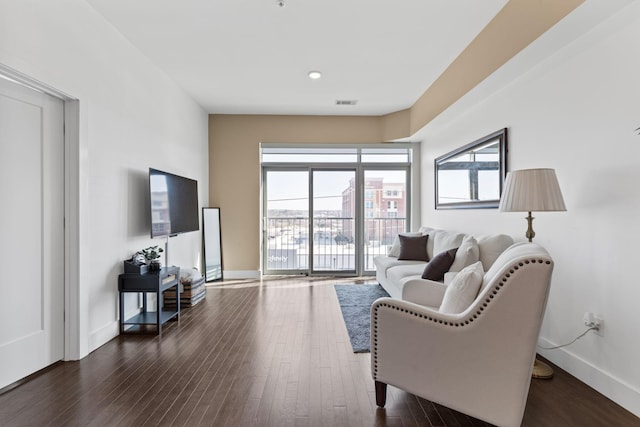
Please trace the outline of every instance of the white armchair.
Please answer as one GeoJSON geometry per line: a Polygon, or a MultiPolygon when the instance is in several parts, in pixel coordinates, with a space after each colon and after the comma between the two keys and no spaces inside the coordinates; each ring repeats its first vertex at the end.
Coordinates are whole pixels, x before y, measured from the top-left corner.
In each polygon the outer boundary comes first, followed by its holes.
{"type": "Polygon", "coordinates": [[[545,310],[553,267],[553,262],[546,250],[534,243],[520,243],[512,246],[502,253],[484,277],[480,292],[469,308],[459,314],[445,314],[418,304],[391,298],[383,298],[374,302],[371,311],[371,368],[376,387],[376,400],[379,407],[385,406],[387,384],[393,385],[416,395],[479,419],[501,426],[519,426],[524,413],[536,351],[536,346],[545,310]]]}

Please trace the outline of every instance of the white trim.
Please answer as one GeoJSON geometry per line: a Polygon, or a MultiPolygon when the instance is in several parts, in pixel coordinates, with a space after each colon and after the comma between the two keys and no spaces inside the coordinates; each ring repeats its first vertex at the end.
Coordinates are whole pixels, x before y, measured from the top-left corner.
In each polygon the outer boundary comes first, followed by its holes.
{"type": "Polygon", "coordinates": [[[223,279],[261,279],[261,272],[258,270],[223,270],[223,279]]]}
{"type": "MultiPolygon", "coordinates": [[[[640,390],[635,389],[634,387],[623,380],[615,377],[572,353],[566,349],[562,348],[561,349],[547,350],[538,349],[538,353],[581,381],[588,385],[636,415],[640,417],[640,390]]],[[[557,346],[558,344],[541,337],[538,341],[540,346],[549,347],[557,346]]]]}
{"type": "Polygon", "coordinates": [[[93,351],[101,346],[106,342],[110,340],[119,335],[119,321],[115,320],[102,327],[97,330],[92,332],[89,337],[89,351],[93,351]]]}
{"type": "Polygon", "coordinates": [[[411,192],[410,215],[410,219],[409,230],[417,230],[421,223],[422,224],[421,210],[422,206],[421,191],[421,175],[422,167],[421,144],[413,144],[411,164],[410,190],[411,192]]]}
{"type": "Polygon", "coordinates": [[[65,154],[64,163],[64,206],[65,211],[64,250],[65,267],[64,288],[65,297],[64,343],[64,360],[77,360],[88,354],[87,341],[82,345],[81,325],[86,324],[87,316],[82,320],[81,310],[82,305],[80,289],[79,271],[80,237],[79,214],[80,209],[79,196],[79,152],[79,104],[78,100],[44,83],[30,77],[6,65],[0,64],[0,75],[22,85],[60,99],[64,102],[64,126],[65,130],[64,143],[65,154]]]}
{"type": "Polygon", "coordinates": [[[44,83],[30,77],[24,74],[19,71],[0,63],[0,75],[4,76],[15,82],[30,88],[47,94],[65,101],[76,100],[75,98],[44,83]]]}
{"type": "Polygon", "coordinates": [[[79,186],[79,102],[75,100],[67,100],[65,104],[65,314],[65,360],[78,360],[86,353],[81,350],[81,337],[80,333],[82,322],[80,310],[81,305],[81,297],[79,263],[80,231],[79,224],[80,213],[79,186]]]}

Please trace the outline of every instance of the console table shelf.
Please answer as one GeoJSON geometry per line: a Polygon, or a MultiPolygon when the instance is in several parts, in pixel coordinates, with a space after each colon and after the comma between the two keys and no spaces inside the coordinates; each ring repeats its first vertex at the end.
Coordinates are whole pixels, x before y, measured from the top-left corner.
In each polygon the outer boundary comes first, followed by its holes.
{"type": "Polygon", "coordinates": [[[164,309],[163,298],[163,292],[175,287],[175,292],[179,293],[179,267],[165,267],[158,271],[153,271],[142,274],[132,273],[119,274],[118,283],[120,307],[120,333],[144,332],[144,325],[156,325],[156,334],[161,334],[162,325],[170,319],[179,317],[180,309],[179,298],[177,305],[173,306],[169,309],[164,309]],[[142,311],[139,313],[127,319],[124,318],[125,309],[124,304],[124,293],[143,293],[143,298],[142,311]],[[147,293],[153,293],[156,295],[157,307],[157,311],[147,311],[147,293]]]}

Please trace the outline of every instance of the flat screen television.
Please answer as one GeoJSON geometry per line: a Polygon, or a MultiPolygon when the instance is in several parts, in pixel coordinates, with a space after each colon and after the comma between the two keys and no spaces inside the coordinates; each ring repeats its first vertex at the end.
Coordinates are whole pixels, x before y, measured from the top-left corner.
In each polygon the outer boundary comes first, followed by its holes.
{"type": "Polygon", "coordinates": [[[151,222],[151,237],[164,237],[199,230],[199,217],[197,181],[170,173],[150,168],[149,173],[150,204],[151,222]]]}

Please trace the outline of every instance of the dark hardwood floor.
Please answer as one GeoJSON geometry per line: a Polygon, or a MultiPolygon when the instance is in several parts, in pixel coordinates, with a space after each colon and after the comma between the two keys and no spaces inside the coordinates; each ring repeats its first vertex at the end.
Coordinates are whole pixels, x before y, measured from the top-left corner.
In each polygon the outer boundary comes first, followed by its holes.
{"type": "MultiPolygon", "coordinates": [[[[482,426],[487,424],[389,386],[386,409],[378,409],[375,404],[374,385],[370,375],[370,354],[353,354],[333,286],[350,280],[288,279],[251,283],[226,283],[208,288],[206,300],[194,307],[183,311],[180,321],[168,323],[161,336],[120,336],[101,347],[81,361],[61,363],[0,396],[0,426],[121,426],[194,425],[234,426],[482,426]]],[[[555,379],[548,381],[532,380],[523,426],[640,426],[638,418],[557,368],[555,379]]]]}

